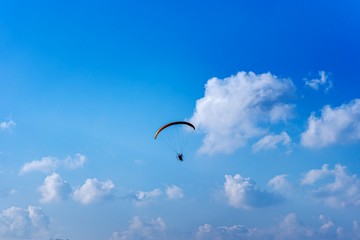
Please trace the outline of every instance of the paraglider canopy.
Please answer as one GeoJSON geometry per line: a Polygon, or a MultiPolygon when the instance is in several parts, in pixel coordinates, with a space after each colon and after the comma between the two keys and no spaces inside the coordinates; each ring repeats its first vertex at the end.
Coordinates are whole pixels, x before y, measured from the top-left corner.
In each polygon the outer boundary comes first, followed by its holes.
{"type": "Polygon", "coordinates": [[[154,136],[155,141],[158,137],[162,139],[176,154],[176,156],[179,161],[183,161],[184,158],[183,151],[186,142],[186,138],[189,132],[195,130],[195,126],[191,123],[186,121],[174,121],[176,122],[171,122],[164,125],[157,130],[154,136]]]}

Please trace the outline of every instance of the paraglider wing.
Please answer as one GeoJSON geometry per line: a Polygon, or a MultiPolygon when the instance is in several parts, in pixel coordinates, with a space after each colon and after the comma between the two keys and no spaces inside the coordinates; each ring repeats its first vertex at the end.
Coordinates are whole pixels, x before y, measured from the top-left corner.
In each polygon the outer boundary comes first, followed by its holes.
{"type": "Polygon", "coordinates": [[[157,131],[154,136],[154,138],[155,140],[160,133],[161,132],[168,127],[175,125],[180,125],[182,124],[187,125],[195,130],[195,129],[194,125],[188,122],[184,121],[177,121],[173,122],[166,124],[157,130],[157,131]]]}

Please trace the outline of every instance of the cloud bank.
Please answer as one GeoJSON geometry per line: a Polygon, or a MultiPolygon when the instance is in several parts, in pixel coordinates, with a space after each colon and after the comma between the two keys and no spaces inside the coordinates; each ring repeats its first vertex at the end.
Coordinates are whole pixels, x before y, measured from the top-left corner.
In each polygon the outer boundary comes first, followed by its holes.
{"type": "Polygon", "coordinates": [[[359,238],[359,228],[357,220],[353,222],[353,226],[351,230],[345,231],[343,227],[337,225],[333,220],[326,216],[321,214],[318,219],[317,224],[308,225],[299,220],[295,213],[289,213],[282,218],[276,225],[262,228],[248,228],[243,225],[239,225],[215,227],[210,224],[205,224],[198,227],[195,237],[196,240],[233,240],[237,239],[250,240],[288,240],[286,239],[298,240],[309,239],[307,240],[330,239],[345,239],[354,240],[359,238]]]}
{"type": "Polygon", "coordinates": [[[194,113],[190,120],[202,131],[206,134],[205,138],[199,152],[209,154],[224,152],[225,153],[230,153],[242,146],[244,146],[249,139],[266,134],[267,130],[266,125],[273,124],[292,118],[294,105],[285,102],[295,93],[295,88],[291,80],[287,79],[282,79],[270,73],[266,73],[258,75],[252,72],[240,72],[236,75],[223,79],[213,78],[208,81],[205,86],[205,93],[203,98],[197,100],[194,113]]]}
{"type": "Polygon", "coordinates": [[[0,213],[0,235],[2,239],[45,239],[48,235],[49,219],[40,207],[28,206],[27,208],[11,207],[4,210],[0,213]]]}

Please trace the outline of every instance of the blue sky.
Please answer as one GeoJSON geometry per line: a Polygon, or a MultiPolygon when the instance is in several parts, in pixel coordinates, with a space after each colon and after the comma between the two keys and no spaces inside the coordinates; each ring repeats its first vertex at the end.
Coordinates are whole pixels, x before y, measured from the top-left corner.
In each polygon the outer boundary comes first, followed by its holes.
{"type": "Polygon", "coordinates": [[[360,239],[360,150],[360,98],[357,72],[360,67],[360,4],[356,1],[281,1],[212,1],[204,3],[189,1],[107,1],[103,2],[67,1],[58,2],[0,1],[0,239],[91,239],[95,240],[150,239],[360,239]],[[175,154],[163,142],[152,139],[156,130],[165,123],[177,120],[189,120],[196,126],[196,131],[188,136],[184,162],[177,161],[175,154]]]}

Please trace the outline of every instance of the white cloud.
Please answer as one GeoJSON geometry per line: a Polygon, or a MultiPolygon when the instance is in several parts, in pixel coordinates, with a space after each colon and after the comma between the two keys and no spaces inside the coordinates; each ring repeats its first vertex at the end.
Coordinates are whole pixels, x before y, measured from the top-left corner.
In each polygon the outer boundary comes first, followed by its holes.
{"type": "Polygon", "coordinates": [[[100,202],[111,197],[112,195],[112,190],[113,190],[115,186],[112,181],[108,180],[104,181],[99,181],[95,178],[91,178],[93,179],[86,179],[85,183],[74,190],[73,196],[74,200],[86,205],[92,203],[96,202],[100,202]]]}
{"type": "Polygon", "coordinates": [[[181,188],[175,185],[170,185],[172,186],[168,186],[165,191],[168,198],[171,199],[183,198],[184,196],[184,194],[181,188]]]}
{"type": "Polygon", "coordinates": [[[275,191],[285,195],[289,193],[292,189],[291,185],[287,179],[287,175],[286,174],[282,174],[282,175],[275,176],[275,177],[270,180],[269,179],[268,185],[275,191]]]}
{"type": "Polygon", "coordinates": [[[148,192],[144,191],[139,191],[135,194],[134,198],[134,202],[136,206],[143,206],[148,204],[152,202],[162,194],[162,191],[159,189],[155,189],[153,190],[148,192]]]}
{"type": "Polygon", "coordinates": [[[303,186],[304,185],[311,185],[312,188],[316,188],[312,192],[315,198],[325,202],[328,206],[340,208],[350,206],[360,206],[360,182],[359,178],[355,175],[348,175],[346,172],[346,167],[341,165],[342,164],[337,164],[333,170],[329,169],[328,165],[323,165],[320,170],[314,169],[307,172],[301,182],[303,186]]]}
{"type": "Polygon", "coordinates": [[[11,207],[2,211],[0,214],[0,234],[1,238],[10,239],[45,239],[48,235],[49,218],[45,214],[40,207],[28,206],[28,208],[24,209],[16,207],[11,207]]]}
{"type": "Polygon", "coordinates": [[[86,156],[85,156],[81,154],[75,154],[74,158],[69,156],[64,159],[58,159],[60,158],[50,156],[44,157],[42,159],[29,162],[25,163],[22,167],[20,171],[21,174],[23,174],[34,171],[39,171],[45,173],[49,173],[54,171],[61,166],[63,166],[68,169],[72,169],[79,168],[83,166],[86,160],[86,156]]]}
{"type": "Polygon", "coordinates": [[[11,119],[7,121],[0,122],[0,130],[7,130],[12,128],[16,126],[16,123],[12,120],[11,119]]]}
{"type": "Polygon", "coordinates": [[[153,219],[143,219],[135,215],[131,221],[128,227],[128,229],[122,232],[114,232],[109,240],[122,240],[143,239],[145,240],[166,239],[166,225],[162,218],[158,217],[153,219]]]}
{"type": "Polygon", "coordinates": [[[241,174],[237,174],[233,176],[229,175],[225,175],[226,180],[224,184],[225,195],[227,198],[229,205],[236,208],[246,208],[244,209],[263,207],[271,205],[278,203],[282,200],[282,197],[274,193],[262,190],[258,187],[254,181],[249,178],[245,178],[240,175],[241,174]]]}
{"type": "Polygon", "coordinates": [[[39,188],[39,192],[40,192],[42,196],[40,200],[41,202],[46,203],[57,201],[61,200],[66,199],[71,192],[72,190],[70,185],[60,177],[60,175],[56,173],[53,173],[53,174],[46,177],[42,186],[39,188]]]}
{"type": "Polygon", "coordinates": [[[257,152],[258,151],[265,149],[276,149],[278,145],[282,143],[282,145],[287,146],[291,143],[291,139],[287,133],[285,132],[280,133],[282,134],[276,135],[272,135],[274,134],[268,135],[262,138],[256,143],[252,146],[253,151],[257,152]]]}
{"type": "Polygon", "coordinates": [[[339,143],[343,143],[355,141],[360,139],[360,99],[356,99],[347,104],[344,104],[336,108],[332,108],[329,106],[325,106],[322,110],[321,117],[317,118],[313,113],[308,119],[308,128],[302,133],[301,138],[301,142],[303,146],[312,148],[323,147],[332,144],[339,143]]]}
{"type": "Polygon", "coordinates": [[[291,80],[287,79],[282,79],[269,73],[262,74],[258,75],[252,72],[240,72],[236,75],[223,79],[213,78],[209,80],[205,86],[205,96],[197,101],[195,111],[190,121],[194,123],[197,128],[205,132],[206,135],[199,152],[210,154],[222,152],[229,153],[244,145],[248,139],[265,134],[267,131],[266,124],[272,124],[289,119],[293,114],[294,105],[289,104],[284,101],[289,97],[294,94],[295,88],[291,80]]]}
{"type": "Polygon", "coordinates": [[[321,86],[325,87],[325,92],[328,92],[329,89],[332,88],[333,84],[331,80],[328,79],[328,73],[327,75],[325,71],[319,71],[318,73],[320,78],[310,79],[312,80],[305,79],[305,85],[308,86],[313,89],[317,91],[321,86]]]}

